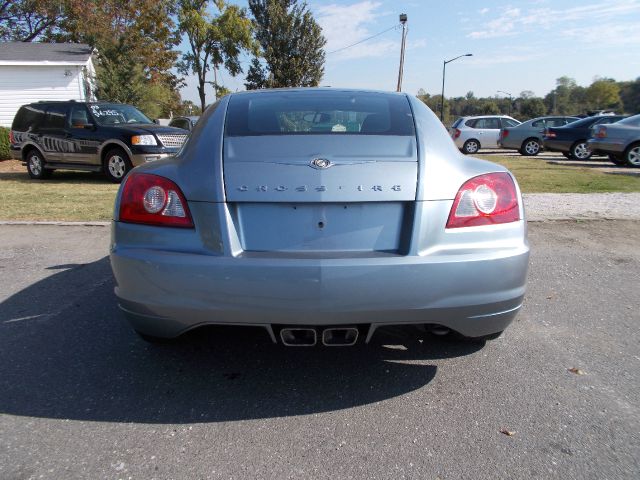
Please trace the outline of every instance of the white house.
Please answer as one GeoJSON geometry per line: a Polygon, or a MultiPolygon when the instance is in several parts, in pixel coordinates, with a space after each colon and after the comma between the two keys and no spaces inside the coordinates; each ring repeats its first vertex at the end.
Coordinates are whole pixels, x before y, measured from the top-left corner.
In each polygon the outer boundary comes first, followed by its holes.
{"type": "Polygon", "coordinates": [[[84,44],[9,42],[2,42],[0,46],[0,126],[10,127],[18,107],[25,104],[42,100],[66,100],[89,101],[95,100],[95,90],[93,81],[95,72],[92,60],[92,48],[84,44]]]}

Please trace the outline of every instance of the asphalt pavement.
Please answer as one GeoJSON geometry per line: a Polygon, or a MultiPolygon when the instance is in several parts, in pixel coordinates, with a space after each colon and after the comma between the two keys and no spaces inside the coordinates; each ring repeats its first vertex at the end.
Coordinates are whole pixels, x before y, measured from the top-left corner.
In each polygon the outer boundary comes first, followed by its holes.
{"type": "Polygon", "coordinates": [[[376,334],[371,345],[348,348],[293,349],[271,344],[266,332],[251,329],[213,328],[194,332],[176,344],[152,346],[137,338],[117,310],[108,258],[108,227],[0,225],[0,479],[50,479],[359,478],[472,479],[519,478],[605,479],[640,478],[640,221],[577,221],[530,223],[532,251],[527,297],[521,314],[500,339],[481,345],[465,344],[453,338],[432,337],[413,328],[393,328],[376,334]]]}

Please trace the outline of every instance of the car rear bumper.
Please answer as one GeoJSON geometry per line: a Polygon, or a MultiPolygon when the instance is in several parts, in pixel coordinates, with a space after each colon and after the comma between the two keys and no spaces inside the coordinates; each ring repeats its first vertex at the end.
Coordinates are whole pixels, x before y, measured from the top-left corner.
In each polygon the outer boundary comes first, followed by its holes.
{"type": "Polygon", "coordinates": [[[120,307],[134,327],[143,333],[163,337],[173,337],[198,326],[209,324],[256,325],[300,325],[311,326],[344,325],[438,324],[472,337],[486,335],[504,330],[520,309],[525,289],[529,250],[525,240],[518,244],[477,253],[403,256],[380,254],[359,258],[298,258],[243,254],[235,257],[209,254],[174,252],[145,248],[112,247],[111,262],[117,284],[116,291],[120,307]]]}
{"type": "Polygon", "coordinates": [[[568,141],[549,139],[544,138],[543,141],[543,146],[545,150],[553,151],[558,152],[564,152],[569,153],[572,143],[571,141],[568,141]]]}
{"type": "Polygon", "coordinates": [[[625,147],[622,142],[609,142],[598,140],[592,140],[588,140],[588,144],[590,148],[594,153],[611,154],[620,154],[624,153],[625,147]]]}

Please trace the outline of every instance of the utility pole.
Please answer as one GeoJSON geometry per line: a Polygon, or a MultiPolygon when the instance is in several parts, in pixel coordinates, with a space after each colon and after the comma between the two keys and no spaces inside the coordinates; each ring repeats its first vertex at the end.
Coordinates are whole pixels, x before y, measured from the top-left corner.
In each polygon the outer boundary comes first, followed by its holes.
{"type": "Polygon", "coordinates": [[[407,30],[406,24],[407,20],[407,15],[403,13],[404,14],[400,14],[399,19],[403,29],[402,34],[401,50],[400,59],[398,78],[397,87],[397,92],[401,92],[402,86],[403,70],[404,62],[405,46],[407,30]]]}

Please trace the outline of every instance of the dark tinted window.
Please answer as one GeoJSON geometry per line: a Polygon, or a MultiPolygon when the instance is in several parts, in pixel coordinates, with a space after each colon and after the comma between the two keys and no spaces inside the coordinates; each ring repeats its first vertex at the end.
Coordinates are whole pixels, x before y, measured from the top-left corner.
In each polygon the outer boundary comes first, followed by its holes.
{"type": "Polygon", "coordinates": [[[46,111],[44,125],[43,123],[42,128],[51,129],[64,129],[65,125],[66,115],[68,108],[68,104],[52,104],[47,107],[46,111]]]}
{"type": "Polygon", "coordinates": [[[480,129],[500,129],[501,127],[500,123],[500,119],[496,118],[480,118],[475,121],[473,128],[480,129]]]}
{"type": "Polygon", "coordinates": [[[76,128],[81,128],[91,123],[89,119],[86,107],[83,105],[73,105],[70,110],[70,121],[71,127],[76,128]]]}
{"type": "Polygon", "coordinates": [[[227,112],[225,135],[232,136],[327,134],[414,135],[413,117],[406,96],[353,92],[339,92],[327,90],[304,92],[299,91],[250,94],[231,96],[227,112]]]}
{"type": "Polygon", "coordinates": [[[187,130],[189,130],[189,121],[185,119],[175,119],[170,122],[169,125],[170,126],[187,130]]]}
{"type": "Polygon", "coordinates": [[[27,131],[32,130],[42,123],[44,118],[44,105],[27,105],[20,108],[13,121],[12,129],[18,131],[27,131]]]}
{"type": "Polygon", "coordinates": [[[555,127],[562,126],[566,124],[566,122],[564,118],[554,118],[550,119],[546,119],[546,125],[549,127],[555,127]]]}
{"type": "Polygon", "coordinates": [[[457,128],[463,120],[463,118],[459,118],[452,124],[451,128],[457,128]]]}
{"type": "Polygon", "coordinates": [[[508,127],[514,127],[520,124],[520,123],[514,120],[510,119],[505,119],[503,118],[502,120],[503,126],[508,127]]]}
{"type": "Polygon", "coordinates": [[[545,121],[541,119],[542,120],[539,120],[532,122],[531,126],[535,128],[540,128],[545,127],[545,121]]]}
{"type": "Polygon", "coordinates": [[[594,124],[594,125],[601,124],[608,124],[616,122],[620,120],[620,117],[611,116],[608,116],[604,117],[600,117],[594,124]]]}

